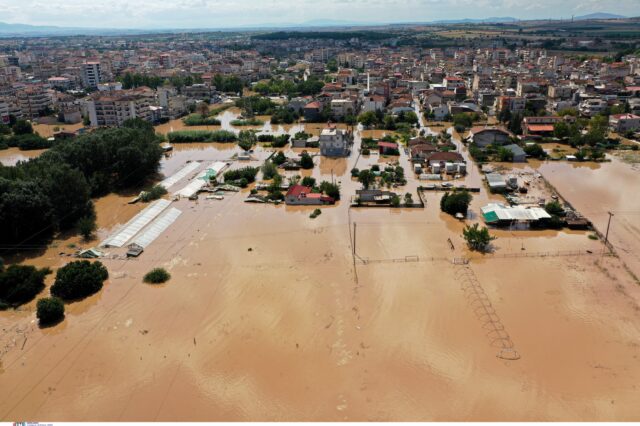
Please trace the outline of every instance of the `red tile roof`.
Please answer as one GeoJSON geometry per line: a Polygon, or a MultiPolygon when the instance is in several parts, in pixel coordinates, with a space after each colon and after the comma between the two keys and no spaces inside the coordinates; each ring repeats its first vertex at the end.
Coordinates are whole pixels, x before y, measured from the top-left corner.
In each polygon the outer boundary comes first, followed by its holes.
{"type": "Polygon", "coordinates": [[[397,149],[398,147],[398,145],[396,143],[392,142],[379,141],[377,145],[380,147],[393,149],[397,149]]]}
{"type": "Polygon", "coordinates": [[[546,124],[531,124],[527,126],[528,130],[532,132],[550,132],[554,131],[554,125],[546,124]]]}
{"type": "Polygon", "coordinates": [[[292,185],[287,192],[286,196],[293,196],[298,197],[304,194],[306,197],[306,195],[311,193],[311,188],[301,185],[292,185]]]}

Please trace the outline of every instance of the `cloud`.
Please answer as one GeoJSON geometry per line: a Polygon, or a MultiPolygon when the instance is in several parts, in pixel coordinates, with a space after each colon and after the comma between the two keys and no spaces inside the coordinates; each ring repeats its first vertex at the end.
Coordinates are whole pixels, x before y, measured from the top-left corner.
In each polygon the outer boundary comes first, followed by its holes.
{"type": "Polygon", "coordinates": [[[78,0],[21,0],[0,0],[1,21],[42,25],[134,28],[167,27],[179,28],[196,27],[237,26],[250,24],[300,22],[315,19],[331,19],[374,22],[425,21],[443,19],[478,18],[493,16],[513,16],[521,19],[559,17],[595,12],[607,12],[633,16],[640,16],[640,0],[549,0],[320,0],[207,0],[102,0],[98,1],[78,0]]]}

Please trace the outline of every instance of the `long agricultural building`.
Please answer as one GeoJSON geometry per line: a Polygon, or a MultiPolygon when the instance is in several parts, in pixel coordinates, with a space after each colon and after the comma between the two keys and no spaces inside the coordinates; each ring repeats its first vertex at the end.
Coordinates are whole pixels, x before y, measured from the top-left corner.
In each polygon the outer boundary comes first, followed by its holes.
{"type": "Polygon", "coordinates": [[[132,244],[136,244],[142,248],[146,248],[168,228],[179,217],[182,212],[176,208],[172,208],[160,216],[149,224],[146,229],[133,239],[132,244]]]}
{"type": "Polygon", "coordinates": [[[175,208],[168,208],[171,203],[169,200],[161,199],[155,202],[140,212],[115,233],[109,237],[100,244],[101,247],[122,247],[126,245],[129,249],[127,256],[137,256],[145,249],[176,221],[182,212],[175,208]]]}
{"type": "Polygon", "coordinates": [[[184,167],[174,174],[160,182],[159,185],[167,189],[171,187],[191,173],[195,171],[200,165],[200,163],[196,161],[187,163],[184,167]]]}
{"type": "Polygon", "coordinates": [[[516,223],[534,223],[543,220],[551,219],[551,216],[545,209],[537,207],[526,208],[522,206],[516,206],[508,207],[500,203],[492,203],[481,208],[482,214],[486,223],[498,225],[516,223]]]}
{"type": "Polygon", "coordinates": [[[201,173],[182,189],[174,193],[175,195],[186,198],[190,197],[195,194],[207,184],[213,176],[215,179],[228,165],[228,163],[218,161],[211,164],[204,170],[201,173]]]}

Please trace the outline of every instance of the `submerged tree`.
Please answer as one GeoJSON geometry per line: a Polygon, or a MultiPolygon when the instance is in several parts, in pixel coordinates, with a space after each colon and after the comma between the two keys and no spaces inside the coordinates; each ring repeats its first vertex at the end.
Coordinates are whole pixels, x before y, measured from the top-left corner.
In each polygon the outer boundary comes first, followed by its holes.
{"type": "Polygon", "coordinates": [[[470,226],[466,226],[463,232],[463,237],[467,243],[468,247],[472,250],[480,251],[483,252],[487,250],[491,241],[495,240],[497,238],[495,236],[491,236],[487,227],[480,228],[478,223],[473,224],[475,225],[470,226]]]}

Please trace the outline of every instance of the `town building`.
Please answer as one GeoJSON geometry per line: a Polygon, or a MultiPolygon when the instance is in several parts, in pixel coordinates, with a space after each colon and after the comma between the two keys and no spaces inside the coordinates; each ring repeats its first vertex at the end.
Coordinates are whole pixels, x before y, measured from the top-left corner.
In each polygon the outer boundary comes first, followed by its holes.
{"type": "Polygon", "coordinates": [[[351,136],[349,133],[334,126],[330,125],[327,128],[323,129],[320,135],[319,142],[321,155],[328,157],[345,157],[350,154],[351,136]]]}
{"type": "Polygon", "coordinates": [[[93,89],[97,89],[98,84],[102,82],[102,75],[101,66],[100,62],[93,61],[89,62],[82,63],[82,80],[84,87],[93,89]]]}

